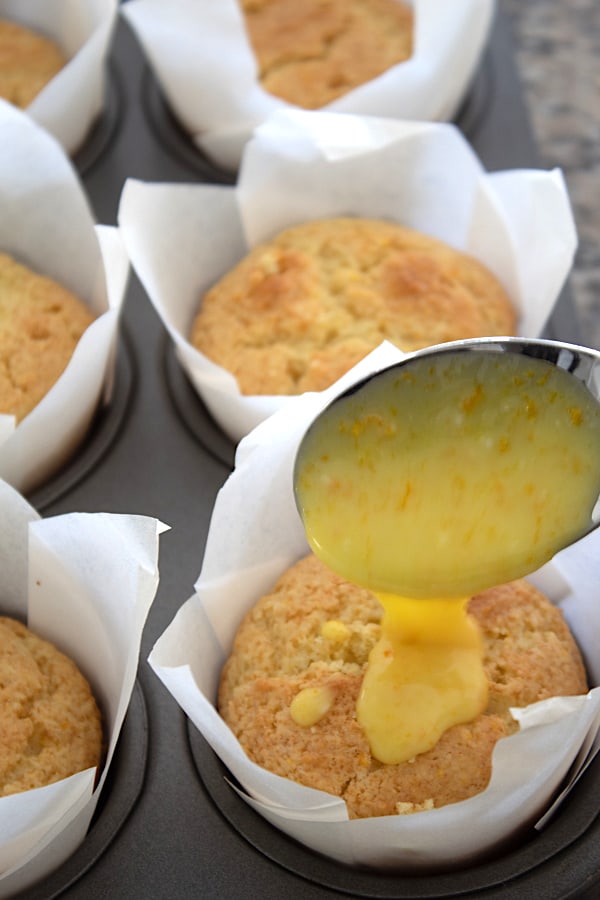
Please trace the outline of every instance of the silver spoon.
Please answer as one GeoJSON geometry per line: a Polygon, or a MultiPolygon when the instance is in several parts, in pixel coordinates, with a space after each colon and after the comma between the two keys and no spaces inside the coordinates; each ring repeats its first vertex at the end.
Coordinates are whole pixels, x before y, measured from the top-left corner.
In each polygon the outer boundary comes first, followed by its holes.
{"type": "Polygon", "coordinates": [[[399,593],[413,597],[459,596],[528,574],[600,523],[600,353],[592,349],[551,340],[500,337],[455,341],[409,354],[397,363],[368,376],[333,400],[310,425],[297,451],[294,472],[296,502],[313,549],[336,572],[375,591],[399,593]]]}

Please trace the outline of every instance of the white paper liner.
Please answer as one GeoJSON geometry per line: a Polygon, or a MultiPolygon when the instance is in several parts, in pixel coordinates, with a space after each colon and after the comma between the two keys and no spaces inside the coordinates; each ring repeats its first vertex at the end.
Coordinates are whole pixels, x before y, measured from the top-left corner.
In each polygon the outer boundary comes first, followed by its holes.
{"type": "Polygon", "coordinates": [[[154,518],[104,513],[88,514],[76,513],[42,519],[7,482],[0,480],[0,566],[3,576],[0,613],[25,620],[33,631],[48,640],[73,659],[88,678],[103,715],[107,742],[107,758],[98,784],[94,790],[95,768],[42,788],[0,798],[0,897],[7,897],[31,885],[62,863],[84,839],[109,769],[136,677],[143,627],[158,586],[158,537],[167,527],[154,518]]]}
{"type": "Polygon", "coordinates": [[[105,101],[106,64],[117,19],[118,0],[0,0],[0,16],[32,29],[55,41],[67,58],[67,63],[47,84],[26,109],[27,114],[55,137],[69,155],[73,155],[81,146],[103,108],[105,101]]]}
{"type": "MultiPolygon", "coordinates": [[[[600,690],[596,687],[585,696],[551,699],[514,712],[521,723],[520,732],[497,743],[493,758],[493,774],[488,789],[473,798],[441,808],[408,815],[349,821],[344,802],[323,792],[309,789],[270,773],[251,763],[214,708],[219,674],[242,616],[274,583],[280,574],[309,550],[293,497],[292,472],[297,447],[308,425],[333,396],[363,376],[403,358],[391,344],[383,344],[339,382],[322,394],[306,394],[293,400],[252,432],[239,446],[234,471],[218,495],[210,527],[202,569],[192,595],[157,642],[149,658],[150,665],[245,790],[244,799],[274,825],[311,848],[344,863],[389,868],[426,869],[435,866],[467,864],[542,817],[584,743],[593,744],[600,722],[600,690]]],[[[600,683],[600,608],[597,599],[600,534],[596,531],[558,556],[532,577],[554,601],[560,601],[587,660],[592,685],[600,683]]]]}
{"type": "Polygon", "coordinates": [[[313,219],[349,215],[389,219],[430,234],[476,257],[497,275],[512,299],[518,314],[518,334],[527,337],[539,336],[555,304],[573,260],[577,239],[568,197],[561,171],[521,170],[487,173],[461,132],[451,124],[402,122],[339,114],[281,111],[260,127],[247,145],[237,186],[152,184],[130,179],[125,183],[117,218],[132,264],[173,341],[181,364],[216,421],[235,442],[287,401],[283,396],[242,396],[233,376],[192,347],[187,339],[203,293],[242,258],[250,248],[288,226],[313,219]]]}
{"type": "MultiPolygon", "coordinates": [[[[130,0],[121,11],[134,29],[171,108],[198,147],[222,167],[236,169],[239,164],[244,145],[255,128],[277,110],[299,108],[263,91],[258,80],[256,60],[245,30],[243,18],[237,0],[130,0]]],[[[413,0],[415,15],[415,47],[412,57],[322,108],[331,111],[399,119],[417,119],[425,121],[447,121],[455,114],[475,72],[490,31],[495,7],[494,0],[413,0]]]]}
{"type": "Polygon", "coordinates": [[[83,334],[67,367],[56,383],[36,407],[15,426],[15,417],[0,413],[0,476],[23,492],[28,492],[43,482],[70,457],[85,434],[105,391],[107,401],[120,316],[129,272],[129,261],[117,228],[97,225],[83,188],[71,163],[58,143],[26,115],[0,100],[0,249],[26,266],[61,283],[89,307],[96,317],[83,334]]]}

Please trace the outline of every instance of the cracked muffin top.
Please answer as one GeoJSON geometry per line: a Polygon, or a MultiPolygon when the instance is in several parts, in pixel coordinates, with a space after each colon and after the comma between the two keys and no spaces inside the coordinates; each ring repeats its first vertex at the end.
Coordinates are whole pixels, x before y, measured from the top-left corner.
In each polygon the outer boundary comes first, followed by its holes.
{"type": "Polygon", "coordinates": [[[241,5],[249,38],[258,62],[260,82],[266,91],[300,107],[316,110],[362,84],[380,75],[395,64],[402,62],[411,56],[413,43],[413,13],[411,7],[400,0],[302,0],[242,0],[241,5]]]}
{"type": "Polygon", "coordinates": [[[345,217],[310,221],[284,230],[271,240],[257,246],[204,294],[190,334],[190,342],[207,357],[236,376],[242,394],[297,394],[326,388],[386,339],[405,352],[447,341],[516,333],[516,315],[511,301],[497,278],[476,259],[432,237],[390,221],[345,217]]]}

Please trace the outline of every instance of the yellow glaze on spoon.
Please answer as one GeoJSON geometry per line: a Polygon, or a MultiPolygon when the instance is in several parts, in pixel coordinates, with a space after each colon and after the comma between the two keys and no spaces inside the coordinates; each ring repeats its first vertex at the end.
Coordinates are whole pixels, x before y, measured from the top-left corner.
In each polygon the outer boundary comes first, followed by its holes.
{"type": "Polygon", "coordinates": [[[479,632],[465,611],[468,598],[482,589],[518,578],[534,570],[591,528],[591,513],[600,492],[600,411],[588,389],[570,374],[545,361],[518,353],[453,352],[419,356],[378,374],[336,400],[309,428],[296,459],[295,491],[310,544],[324,562],[347,579],[371,589],[385,606],[381,638],[370,658],[357,713],[375,756],[383,762],[401,762],[433,746],[447,727],[470,720],[485,708],[487,690],[479,632]]]}

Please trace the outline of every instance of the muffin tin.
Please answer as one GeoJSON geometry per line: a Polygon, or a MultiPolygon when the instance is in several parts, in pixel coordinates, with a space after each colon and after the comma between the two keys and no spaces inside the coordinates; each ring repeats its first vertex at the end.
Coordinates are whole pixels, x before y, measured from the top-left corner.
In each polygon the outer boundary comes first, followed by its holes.
{"type": "MultiPolygon", "coordinates": [[[[118,346],[115,389],[110,405],[99,414],[83,447],[62,471],[28,498],[44,516],[73,511],[138,513],[157,517],[172,527],[161,539],[160,586],[145,629],[138,678],[107,788],[86,840],[71,858],[43,882],[20,896],[29,900],[64,898],[206,897],[317,898],[348,896],[375,898],[543,898],[597,897],[600,879],[600,761],[590,767],[556,818],[542,833],[530,835],[489,862],[459,871],[420,876],[380,874],[349,869],[314,854],[282,835],[247,807],[229,786],[223,766],[145,663],[149,650],[192,590],[200,567],[214,499],[233,465],[234,446],[212,419],[181,370],[163,328],[133,273],[124,308],[122,335],[118,346]]],[[[128,176],[151,181],[232,183],[234,176],[215,167],[195,149],[175,121],[127,24],[120,20],[112,50],[105,112],[74,161],[100,223],[114,224],[122,185],[128,176]]],[[[488,170],[536,166],[536,155],[513,61],[510,31],[501,13],[494,24],[491,43],[457,120],[488,170]]],[[[574,342],[581,340],[569,294],[563,293],[546,335],[574,342]]]]}

